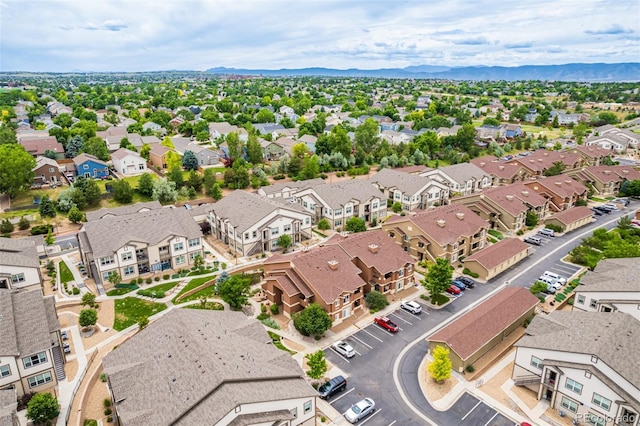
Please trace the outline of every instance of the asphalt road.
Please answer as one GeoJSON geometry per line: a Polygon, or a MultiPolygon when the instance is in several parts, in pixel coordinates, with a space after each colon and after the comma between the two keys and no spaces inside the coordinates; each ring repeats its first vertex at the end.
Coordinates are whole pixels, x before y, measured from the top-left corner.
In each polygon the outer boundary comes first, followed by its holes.
{"type": "Polygon", "coordinates": [[[629,214],[639,206],[640,202],[633,201],[626,209],[597,217],[596,221],[586,226],[558,237],[543,237],[542,246],[534,246],[534,253],[517,265],[489,282],[468,290],[443,309],[431,310],[421,300],[416,299],[423,307],[422,315],[414,315],[399,309],[386,315],[401,327],[395,335],[373,323],[345,338],[356,350],[356,356],[348,360],[329,348],[325,350],[326,358],[346,374],[348,385],[346,390],[327,400],[338,411],[343,413],[353,404],[365,397],[371,397],[376,403],[376,412],[358,424],[377,425],[426,425],[429,418],[434,425],[445,425],[512,426],[514,422],[466,392],[449,410],[443,412],[435,410],[424,397],[420,388],[416,372],[428,349],[425,337],[470,308],[472,304],[505,284],[529,287],[546,269],[567,276],[577,271],[578,267],[561,262],[562,258],[586,236],[599,227],[613,228],[621,216],[629,214]],[[394,369],[400,388],[408,403],[403,398],[394,380],[394,369]]]}
{"type": "Polygon", "coordinates": [[[61,236],[55,237],[55,244],[61,247],[61,249],[65,249],[76,248],[78,247],[78,243],[77,234],[69,234],[61,236]]]}

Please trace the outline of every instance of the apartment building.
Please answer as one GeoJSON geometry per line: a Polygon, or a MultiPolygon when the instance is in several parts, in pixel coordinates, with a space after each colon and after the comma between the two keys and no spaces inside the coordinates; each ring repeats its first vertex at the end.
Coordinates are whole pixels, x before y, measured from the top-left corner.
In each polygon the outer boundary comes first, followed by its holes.
{"type": "Polygon", "coordinates": [[[506,185],[527,179],[529,176],[529,172],[523,167],[520,164],[503,161],[494,156],[483,156],[470,160],[470,162],[478,167],[493,178],[493,186],[506,185]]]}
{"type": "Polygon", "coordinates": [[[0,291],[3,289],[16,289],[21,290],[40,289],[42,280],[40,269],[39,257],[36,245],[33,239],[20,239],[0,238],[0,291]]]}
{"type": "Polygon", "coordinates": [[[397,170],[384,168],[368,179],[372,184],[385,194],[392,203],[399,202],[402,206],[402,210],[409,211],[416,209],[425,209],[436,206],[448,204],[449,194],[449,189],[446,184],[430,178],[411,174],[397,170]]]}
{"type": "Polygon", "coordinates": [[[468,195],[473,193],[482,191],[483,189],[491,187],[493,179],[490,174],[486,172],[472,163],[460,163],[423,172],[419,175],[430,178],[448,186],[449,188],[449,197],[455,194],[462,195],[468,195]]]}
{"type": "Polygon", "coordinates": [[[640,172],[632,167],[625,165],[617,165],[613,166],[603,165],[598,166],[593,166],[585,167],[581,169],[568,172],[566,174],[586,186],[593,189],[595,194],[599,197],[615,196],[620,190],[622,184],[626,181],[631,181],[640,179],[640,172]]]}
{"type": "Polygon", "coordinates": [[[575,206],[578,200],[587,200],[588,188],[581,183],[567,176],[559,175],[554,177],[541,178],[535,181],[525,182],[524,184],[531,190],[546,198],[548,201],[549,210],[558,212],[569,209],[575,206]]]}

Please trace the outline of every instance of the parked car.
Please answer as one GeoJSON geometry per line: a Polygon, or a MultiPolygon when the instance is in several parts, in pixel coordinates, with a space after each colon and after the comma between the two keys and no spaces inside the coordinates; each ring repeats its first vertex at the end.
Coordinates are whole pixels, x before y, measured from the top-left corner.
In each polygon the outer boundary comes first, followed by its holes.
{"type": "Polygon", "coordinates": [[[596,216],[602,216],[604,213],[602,211],[595,208],[590,209],[593,211],[596,216]]]}
{"type": "Polygon", "coordinates": [[[538,237],[532,236],[524,238],[524,242],[535,245],[539,246],[542,244],[542,240],[538,237]]]}
{"type": "Polygon", "coordinates": [[[612,209],[610,209],[604,206],[595,206],[594,209],[607,214],[611,213],[612,209]]]}
{"type": "Polygon", "coordinates": [[[545,228],[538,231],[539,234],[550,237],[554,237],[555,236],[555,232],[554,230],[547,228],[545,228]]]}
{"type": "Polygon", "coordinates": [[[347,381],[344,377],[340,375],[333,378],[321,385],[318,389],[319,397],[322,399],[326,399],[339,392],[343,391],[347,386],[347,381]]]}
{"type": "Polygon", "coordinates": [[[618,209],[617,205],[613,203],[605,203],[602,207],[606,208],[612,211],[617,211],[618,209]]]}
{"type": "Polygon", "coordinates": [[[346,342],[342,341],[338,341],[332,344],[332,348],[337,352],[343,356],[347,358],[351,358],[355,355],[355,351],[353,347],[346,342]]]}
{"type": "Polygon", "coordinates": [[[375,402],[370,398],[364,398],[364,399],[351,406],[344,414],[344,417],[351,423],[357,423],[358,421],[371,414],[375,411],[375,402]]]}
{"type": "Polygon", "coordinates": [[[63,343],[63,351],[66,355],[67,354],[71,353],[71,351],[69,343],[63,343]]]}
{"type": "Polygon", "coordinates": [[[475,286],[475,281],[472,279],[468,277],[464,276],[461,276],[457,278],[457,280],[462,282],[463,283],[469,288],[474,288],[475,286]]]}
{"type": "Polygon", "coordinates": [[[60,333],[63,340],[68,340],[68,332],[66,330],[62,330],[61,333],[60,333]]]}
{"type": "Polygon", "coordinates": [[[453,285],[450,285],[446,290],[446,292],[456,296],[461,295],[461,290],[457,287],[453,285]]]}
{"type": "Polygon", "coordinates": [[[546,276],[556,280],[562,285],[566,284],[567,280],[566,278],[558,274],[554,273],[550,271],[545,271],[542,276],[546,276]]]}
{"type": "Polygon", "coordinates": [[[388,317],[380,316],[381,317],[376,317],[374,318],[374,322],[383,328],[389,331],[394,333],[398,331],[399,329],[398,325],[389,319],[388,317]]]}
{"type": "Polygon", "coordinates": [[[452,280],[452,285],[456,287],[462,291],[465,291],[467,288],[465,284],[458,280],[454,280],[453,282],[452,280]]]}
{"type": "Polygon", "coordinates": [[[624,206],[628,206],[630,202],[631,201],[627,198],[619,198],[614,200],[612,200],[616,203],[623,204],[624,206]]]}
{"type": "Polygon", "coordinates": [[[548,288],[553,288],[555,294],[555,291],[560,289],[562,286],[558,281],[550,277],[546,276],[542,275],[544,276],[539,277],[538,281],[540,281],[546,284],[547,284],[548,288]]]}
{"type": "Polygon", "coordinates": [[[422,306],[418,303],[414,301],[409,301],[403,300],[401,303],[401,308],[406,310],[414,314],[420,314],[422,310],[422,306]]]}

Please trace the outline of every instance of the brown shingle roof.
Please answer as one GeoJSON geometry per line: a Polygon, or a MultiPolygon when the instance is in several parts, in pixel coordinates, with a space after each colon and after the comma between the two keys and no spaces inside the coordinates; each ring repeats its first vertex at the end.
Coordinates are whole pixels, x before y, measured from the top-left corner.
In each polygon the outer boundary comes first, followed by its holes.
{"type": "Polygon", "coordinates": [[[492,188],[486,190],[482,193],[481,197],[491,201],[515,216],[523,212],[528,210],[528,205],[536,207],[542,206],[547,202],[546,198],[529,189],[523,182],[517,182],[512,184],[500,187],[492,188]]]}
{"type": "Polygon", "coordinates": [[[56,138],[52,136],[43,138],[38,137],[34,138],[25,138],[20,140],[19,144],[23,146],[27,152],[34,156],[40,155],[44,155],[47,150],[50,150],[60,154],[62,154],[65,152],[62,144],[58,142],[56,138]]]}
{"type": "Polygon", "coordinates": [[[552,216],[547,218],[547,220],[551,219],[555,219],[567,225],[578,221],[587,217],[593,216],[593,211],[589,208],[585,206],[578,206],[559,212],[552,216]]]}
{"type": "Polygon", "coordinates": [[[541,172],[552,166],[555,162],[561,162],[567,166],[573,167],[573,165],[579,162],[581,158],[580,154],[573,152],[561,151],[550,151],[541,149],[536,151],[532,154],[523,158],[518,158],[508,161],[511,163],[517,163],[522,165],[522,166],[535,172],[541,172]]]}
{"type": "Polygon", "coordinates": [[[501,179],[513,179],[524,169],[519,164],[513,163],[508,163],[501,161],[496,156],[485,156],[470,160],[470,162],[483,170],[490,175],[495,176],[501,179]]]}
{"type": "Polygon", "coordinates": [[[442,342],[447,344],[461,359],[466,360],[485,345],[492,339],[511,325],[526,312],[540,302],[528,289],[520,287],[507,287],[427,338],[429,342],[442,342]]]}
{"type": "Polygon", "coordinates": [[[464,262],[473,261],[477,262],[488,270],[492,269],[511,258],[520,253],[528,250],[528,245],[519,239],[515,238],[509,238],[500,241],[471,255],[464,259],[464,262]]]}
{"type": "Polygon", "coordinates": [[[631,181],[640,179],[640,172],[630,166],[623,165],[611,166],[603,165],[605,166],[591,166],[583,169],[588,175],[604,183],[621,181],[625,179],[631,181]]]}
{"type": "Polygon", "coordinates": [[[587,187],[580,183],[566,176],[561,175],[553,177],[541,178],[539,180],[531,182],[526,182],[525,185],[537,192],[545,192],[545,190],[539,187],[544,187],[550,193],[563,198],[570,198],[576,195],[582,195],[588,191],[587,187]]]}

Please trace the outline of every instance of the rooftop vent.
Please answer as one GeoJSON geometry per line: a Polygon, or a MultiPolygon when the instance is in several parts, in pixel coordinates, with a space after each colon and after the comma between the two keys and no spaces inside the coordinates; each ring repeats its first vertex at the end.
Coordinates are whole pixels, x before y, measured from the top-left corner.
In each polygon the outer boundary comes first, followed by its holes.
{"type": "Polygon", "coordinates": [[[534,159],[530,159],[529,162],[531,163],[535,163],[535,160],[534,159]]]}
{"type": "Polygon", "coordinates": [[[460,220],[464,220],[464,213],[460,212],[458,212],[457,214],[456,212],[456,217],[460,220]]]}
{"type": "Polygon", "coordinates": [[[542,162],[544,160],[540,158],[539,157],[538,162],[542,162]]]}
{"type": "Polygon", "coordinates": [[[544,156],[548,156],[550,154],[548,152],[544,152],[543,154],[544,156]]]}
{"type": "Polygon", "coordinates": [[[611,173],[611,171],[609,170],[605,170],[602,172],[606,175],[610,175],[611,173]]]}
{"type": "Polygon", "coordinates": [[[501,165],[499,166],[499,170],[504,170],[505,168],[505,166],[501,165]]]}
{"type": "Polygon", "coordinates": [[[439,219],[436,221],[438,226],[442,228],[445,226],[446,222],[446,221],[442,219],[439,219]]]}
{"type": "Polygon", "coordinates": [[[562,184],[562,182],[556,181],[555,184],[557,186],[561,186],[562,184]]]}
{"type": "Polygon", "coordinates": [[[368,247],[369,251],[373,253],[377,253],[379,249],[379,246],[376,244],[369,244],[368,247]]]}
{"type": "Polygon", "coordinates": [[[564,159],[566,156],[567,155],[560,155],[560,158],[564,159]]]}
{"type": "Polygon", "coordinates": [[[484,162],[480,162],[480,166],[483,167],[487,164],[484,162]]]}
{"type": "Polygon", "coordinates": [[[333,259],[327,262],[331,270],[336,270],[338,267],[338,261],[333,259]]]}
{"type": "Polygon", "coordinates": [[[627,169],[623,169],[622,172],[624,174],[628,174],[629,172],[629,170],[627,169]]]}
{"type": "Polygon", "coordinates": [[[506,195],[506,199],[509,201],[512,201],[514,199],[513,195],[506,195]]]}
{"type": "Polygon", "coordinates": [[[566,185],[567,184],[570,184],[574,182],[570,179],[569,179],[565,180],[566,185]]]}
{"type": "Polygon", "coordinates": [[[523,196],[527,197],[529,195],[529,191],[525,190],[523,190],[522,193],[523,196]]]}

